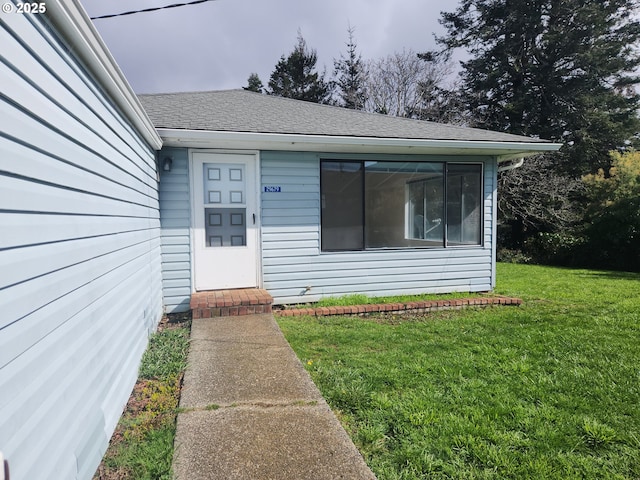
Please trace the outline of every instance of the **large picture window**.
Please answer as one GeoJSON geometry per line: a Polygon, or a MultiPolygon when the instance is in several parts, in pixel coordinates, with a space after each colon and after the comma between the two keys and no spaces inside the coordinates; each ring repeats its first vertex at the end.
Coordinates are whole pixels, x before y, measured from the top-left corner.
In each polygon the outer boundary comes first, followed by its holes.
{"type": "Polygon", "coordinates": [[[373,249],[481,245],[482,205],[482,165],[438,162],[323,161],[321,163],[321,246],[323,251],[335,251],[373,249]]]}

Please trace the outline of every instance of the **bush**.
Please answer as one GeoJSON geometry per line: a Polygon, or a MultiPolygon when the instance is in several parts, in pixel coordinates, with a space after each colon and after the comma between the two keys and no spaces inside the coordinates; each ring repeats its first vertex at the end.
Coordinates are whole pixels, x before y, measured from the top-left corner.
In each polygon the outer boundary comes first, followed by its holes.
{"type": "Polygon", "coordinates": [[[571,266],[581,263],[581,256],[580,252],[585,241],[585,239],[571,233],[551,233],[541,232],[528,239],[525,243],[525,251],[533,258],[534,263],[571,266]]]}
{"type": "Polygon", "coordinates": [[[623,153],[612,152],[612,168],[607,172],[601,170],[594,174],[583,177],[589,200],[585,222],[585,234],[588,240],[584,253],[589,266],[634,271],[640,271],[640,152],[631,151],[623,153]]]}
{"type": "Polygon", "coordinates": [[[517,249],[502,248],[498,248],[497,253],[497,262],[509,263],[524,264],[532,263],[532,258],[528,255],[517,249]]]}

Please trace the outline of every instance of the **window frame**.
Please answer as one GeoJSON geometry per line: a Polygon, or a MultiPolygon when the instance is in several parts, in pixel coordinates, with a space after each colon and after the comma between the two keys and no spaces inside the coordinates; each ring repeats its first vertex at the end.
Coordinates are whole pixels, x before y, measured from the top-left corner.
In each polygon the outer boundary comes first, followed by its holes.
{"type": "Polygon", "coordinates": [[[445,184],[445,213],[444,218],[445,240],[445,248],[463,248],[484,247],[484,204],[485,200],[484,177],[484,163],[476,162],[447,162],[445,165],[445,176],[444,180],[445,184]],[[479,180],[479,221],[479,241],[475,244],[456,243],[450,245],[449,234],[449,218],[448,209],[450,205],[447,201],[449,193],[448,189],[449,165],[462,165],[466,166],[473,165],[480,165],[479,180]]]}
{"type": "MultiPolygon", "coordinates": [[[[485,247],[485,208],[486,204],[485,191],[485,161],[459,161],[412,159],[393,160],[389,159],[363,158],[319,157],[320,199],[320,254],[345,253],[363,251],[416,250],[433,249],[468,249],[485,247]],[[442,245],[422,245],[379,247],[367,247],[366,228],[366,162],[373,162],[422,163],[434,163],[443,165],[442,187],[443,191],[443,215],[441,220],[443,227],[443,234],[442,245]],[[323,249],[323,219],[325,215],[323,205],[323,195],[322,166],[324,162],[331,163],[359,163],[362,171],[361,192],[361,203],[362,247],[349,249],[323,249]],[[479,179],[479,244],[450,244],[448,238],[448,200],[447,182],[449,170],[448,165],[480,166],[479,179]]],[[[406,203],[406,190],[405,192],[405,214],[403,235],[407,238],[407,217],[408,213],[406,203]]]]}
{"type": "MultiPolygon", "coordinates": [[[[411,187],[414,185],[422,185],[424,197],[423,211],[426,211],[427,204],[426,201],[426,188],[430,179],[418,179],[405,183],[405,237],[407,240],[420,241],[436,241],[425,238],[419,238],[414,236],[410,233],[414,225],[411,221],[412,213],[410,197],[411,197],[411,187]]],[[[442,209],[441,216],[436,227],[442,226],[441,243],[438,245],[424,243],[423,245],[416,245],[415,248],[442,248],[446,247],[446,219],[447,208],[446,201],[446,178],[447,163],[441,162],[443,166],[442,172],[442,176],[439,182],[442,193],[442,209]]],[[[424,227],[424,220],[426,217],[426,213],[423,213],[423,229],[424,227]]],[[[428,233],[425,228],[424,234],[428,233]]]]}
{"type": "Polygon", "coordinates": [[[366,249],[365,229],[364,225],[365,217],[365,200],[364,196],[365,184],[365,162],[361,160],[324,159],[320,159],[319,177],[320,181],[320,187],[319,191],[320,199],[320,252],[334,253],[339,252],[365,251],[366,249]],[[325,202],[323,195],[323,175],[322,164],[324,163],[356,163],[360,165],[359,171],[361,172],[360,186],[361,192],[361,206],[360,210],[361,224],[362,226],[360,238],[362,247],[357,248],[327,249],[323,248],[324,239],[325,235],[323,231],[323,218],[325,214],[323,206],[325,202]]]}

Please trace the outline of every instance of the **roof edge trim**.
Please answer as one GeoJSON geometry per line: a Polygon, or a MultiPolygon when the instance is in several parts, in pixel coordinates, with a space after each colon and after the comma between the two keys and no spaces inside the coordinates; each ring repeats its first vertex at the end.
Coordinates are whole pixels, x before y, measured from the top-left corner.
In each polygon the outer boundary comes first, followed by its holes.
{"type": "Polygon", "coordinates": [[[69,45],[95,76],[105,90],[152,148],[159,150],[162,146],[162,140],[129,83],[78,0],[56,0],[47,3],[47,10],[46,15],[69,45]]]}
{"type": "Polygon", "coordinates": [[[563,145],[550,142],[514,142],[446,140],[374,137],[329,136],[317,135],[289,134],[193,130],[180,129],[158,128],[158,132],[167,145],[177,146],[181,144],[189,146],[194,144],[211,147],[218,142],[226,144],[232,143],[245,144],[245,148],[271,149],[275,147],[289,149],[303,149],[321,144],[331,147],[361,147],[365,148],[390,147],[428,151],[433,150],[449,149],[483,151],[488,155],[496,155],[501,163],[515,157],[529,156],[537,153],[557,151],[563,145]]]}

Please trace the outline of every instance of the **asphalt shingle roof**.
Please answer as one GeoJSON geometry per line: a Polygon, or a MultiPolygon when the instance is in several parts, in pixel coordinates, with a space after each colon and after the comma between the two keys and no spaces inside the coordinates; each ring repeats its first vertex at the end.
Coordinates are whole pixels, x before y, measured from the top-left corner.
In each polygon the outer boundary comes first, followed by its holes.
{"type": "Polygon", "coordinates": [[[543,140],[503,133],[369,113],[268,95],[242,90],[212,91],[139,95],[139,99],[156,128],[241,132],[382,138],[389,138],[494,142],[547,143],[543,140]]]}

